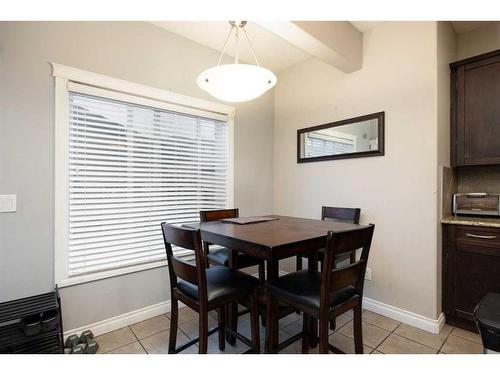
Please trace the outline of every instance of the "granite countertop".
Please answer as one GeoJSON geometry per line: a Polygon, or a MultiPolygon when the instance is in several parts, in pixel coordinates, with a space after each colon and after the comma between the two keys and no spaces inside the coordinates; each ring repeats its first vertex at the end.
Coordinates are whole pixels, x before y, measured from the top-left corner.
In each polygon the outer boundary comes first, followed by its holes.
{"type": "Polygon", "coordinates": [[[493,227],[500,227],[500,218],[498,217],[493,218],[487,217],[465,216],[447,216],[441,219],[441,223],[445,224],[466,225],[474,226],[493,227]]]}

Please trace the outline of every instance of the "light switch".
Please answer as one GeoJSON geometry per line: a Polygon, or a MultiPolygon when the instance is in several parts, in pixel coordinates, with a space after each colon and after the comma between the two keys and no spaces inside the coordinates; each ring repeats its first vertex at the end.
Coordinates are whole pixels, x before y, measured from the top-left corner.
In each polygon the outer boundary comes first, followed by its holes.
{"type": "Polygon", "coordinates": [[[16,212],[16,195],[0,195],[0,213],[3,213],[16,212]]]}

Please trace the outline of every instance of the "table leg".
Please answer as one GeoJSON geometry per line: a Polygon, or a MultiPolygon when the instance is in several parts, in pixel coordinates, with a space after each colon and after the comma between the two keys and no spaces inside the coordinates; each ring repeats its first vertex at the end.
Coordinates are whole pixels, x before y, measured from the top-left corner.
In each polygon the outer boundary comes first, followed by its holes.
{"type": "MultiPolygon", "coordinates": [[[[273,324],[266,320],[266,338],[265,349],[268,354],[272,349],[278,345],[279,328],[279,324],[273,324]],[[271,347],[268,347],[268,337],[271,335],[274,339],[272,343],[271,342],[271,347]]],[[[267,262],[267,276],[266,283],[273,283],[278,279],[279,275],[279,261],[276,259],[269,259],[267,262]]],[[[267,289],[266,294],[266,300],[269,305],[271,298],[271,294],[267,289]]]]}
{"type": "MultiPolygon", "coordinates": [[[[236,332],[237,331],[238,311],[238,307],[237,303],[231,303],[227,305],[227,314],[226,312],[227,325],[230,329],[236,332]]],[[[229,259],[229,267],[235,269],[237,268],[236,262],[237,256],[237,251],[233,250],[230,250],[229,259]]],[[[236,337],[228,332],[226,336],[226,341],[231,345],[236,345],[236,337]]]]}
{"type": "MultiPolygon", "coordinates": [[[[318,322],[314,317],[309,317],[310,323],[308,326],[310,330],[309,335],[309,344],[311,348],[317,347],[318,343],[318,322]]],[[[314,271],[318,271],[318,255],[317,251],[313,251],[308,254],[308,270],[314,271]]]]}

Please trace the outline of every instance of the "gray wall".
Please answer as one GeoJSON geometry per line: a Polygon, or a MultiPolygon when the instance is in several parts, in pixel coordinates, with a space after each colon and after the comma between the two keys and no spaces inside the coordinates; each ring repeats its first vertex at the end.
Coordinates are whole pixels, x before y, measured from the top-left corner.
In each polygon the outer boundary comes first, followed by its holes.
{"type": "MultiPolygon", "coordinates": [[[[369,264],[372,274],[371,280],[365,282],[365,297],[436,320],[439,314],[437,303],[437,186],[437,22],[384,22],[363,34],[363,69],[347,75],[322,62],[312,59],[297,64],[281,72],[275,89],[274,198],[275,213],[302,217],[319,218],[321,205],[333,206],[362,207],[361,223],[376,223],[369,264]],[[360,158],[300,164],[295,162],[296,142],[296,130],[308,126],[340,120],[385,110],[385,155],[381,157],[360,158]]],[[[290,267],[290,261],[282,262],[282,267],[290,267]]]]}
{"type": "MultiPolygon", "coordinates": [[[[197,74],[217,61],[218,53],[148,23],[134,22],[0,22],[0,194],[17,194],[17,213],[0,214],[0,301],[46,292],[54,286],[54,85],[49,62],[55,62],[139,83],[205,99],[213,100],[196,86],[195,81],[197,74]]],[[[269,213],[272,208],[272,189],[273,121],[274,111],[273,92],[269,93],[256,100],[237,106],[235,126],[235,203],[244,215],[269,213]]],[[[168,277],[165,267],[65,288],[62,291],[65,329],[71,329],[105,319],[169,299],[168,277]]]]}

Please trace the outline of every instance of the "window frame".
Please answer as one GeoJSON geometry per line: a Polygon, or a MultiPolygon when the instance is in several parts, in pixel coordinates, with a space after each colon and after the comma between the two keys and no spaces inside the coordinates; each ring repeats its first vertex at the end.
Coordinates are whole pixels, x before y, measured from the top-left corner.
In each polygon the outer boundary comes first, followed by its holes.
{"type": "Polygon", "coordinates": [[[162,109],[204,116],[226,121],[228,128],[228,143],[229,150],[227,192],[228,207],[232,207],[234,203],[234,124],[235,108],[224,104],[204,100],[99,74],[55,63],[51,63],[55,86],[55,109],[54,180],[55,184],[54,193],[54,266],[55,282],[60,287],[68,286],[165,266],[168,261],[162,260],[75,276],[69,276],[68,271],[69,215],[69,97],[70,89],[74,92],[84,92],[104,97],[162,109]]]}

